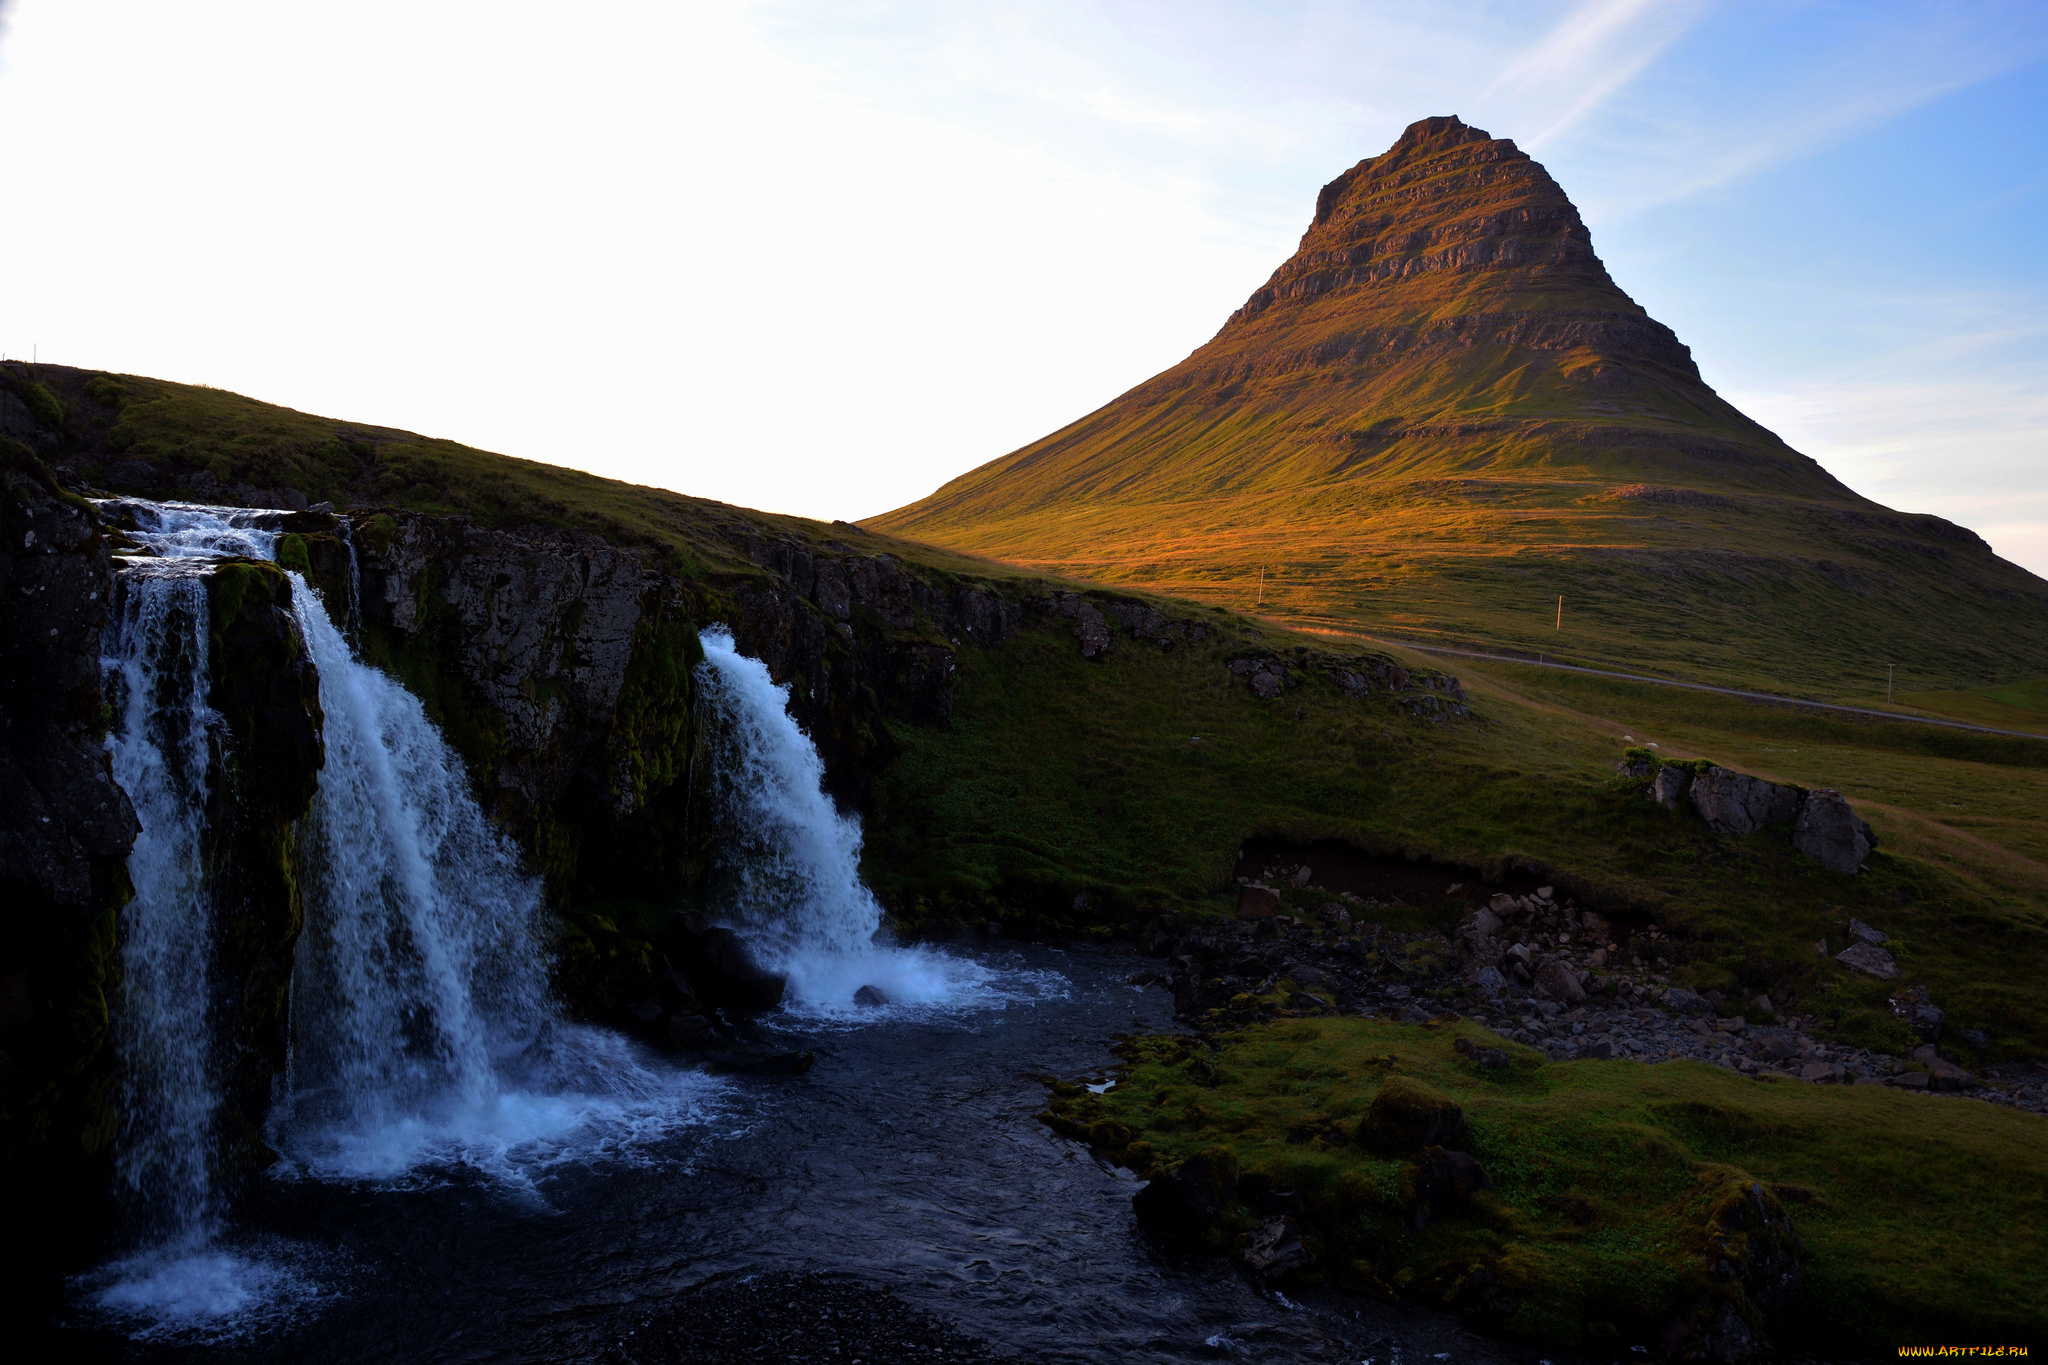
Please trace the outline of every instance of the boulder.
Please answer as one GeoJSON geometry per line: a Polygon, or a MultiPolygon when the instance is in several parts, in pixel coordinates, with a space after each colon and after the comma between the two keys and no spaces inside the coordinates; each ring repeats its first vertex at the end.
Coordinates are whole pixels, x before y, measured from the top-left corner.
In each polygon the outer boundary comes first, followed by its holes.
{"type": "Polygon", "coordinates": [[[1837,954],[1835,960],[1853,968],[1883,979],[1891,979],[1898,975],[1898,969],[1891,955],[1883,949],[1871,944],[1859,942],[1837,954]]]}
{"type": "Polygon", "coordinates": [[[1654,780],[1645,791],[1646,797],[1674,813],[1681,809],[1692,782],[1691,774],[1682,768],[1665,767],[1658,770],[1654,780]]]}
{"type": "Polygon", "coordinates": [[[1562,1002],[1578,1003],[1586,1000],[1586,994],[1578,979],[1577,974],[1565,963],[1558,959],[1550,959],[1537,966],[1534,975],[1534,984],[1548,993],[1552,999],[1562,1002]]]}
{"type": "Polygon", "coordinates": [[[1695,809],[1717,833],[1739,835],[1755,834],[1770,825],[1792,823],[1802,810],[1799,789],[1716,767],[1709,767],[1692,781],[1689,796],[1695,809]]]}
{"type": "Polygon", "coordinates": [[[1241,888],[1237,912],[1238,918],[1242,920],[1267,919],[1277,914],[1281,905],[1280,894],[1271,888],[1251,883],[1241,888]]]}
{"type": "Polygon", "coordinates": [[[1839,873],[1853,873],[1861,868],[1877,844],[1876,836],[1839,793],[1830,789],[1820,789],[1809,793],[1799,809],[1791,839],[1796,850],[1812,858],[1826,868],[1839,873]]]}
{"type": "Polygon", "coordinates": [[[1674,987],[1665,992],[1664,1002],[1668,1007],[1683,1013],[1698,1015],[1711,1015],[1715,1013],[1715,1007],[1704,997],[1679,987],[1674,987]]]}
{"type": "Polygon", "coordinates": [[[718,1034],[710,1020],[699,1014],[687,1013],[670,1013],[663,1022],[667,1041],[678,1050],[692,1050],[717,1042],[718,1034]]]}
{"type": "Polygon", "coordinates": [[[1132,1205],[1140,1226],[1169,1236],[1194,1237],[1211,1228],[1235,1199],[1238,1173],[1236,1160],[1224,1149],[1207,1149],[1154,1178],[1133,1196],[1132,1205]]]}
{"type": "Polygon", "coordinates": [[[1465,1132],[1462,1110],[1446,1096],[1423,1083],[1397,1075],[1388,1076],[1366,1115],[1360,1120],[1355,1137],[1359,1145],[1383,1154],[1395,1155],[1457,1139],[1465,1132]]]}
{"type": "Polygon", "coordinates": [[[1657,769],[1656,758],[1645,752],[1631,752],[1625,754],[1616,767],[1617,775],[1624,779],[1641,779],[1650,777],[1657,769]]]}
{"type": "Polygon", "coordinates": [[[786,977],[759,964],[744,940],[730,928],[712,927],[690,940],[682,953],[681,969],[690,981],[694,994],[708,1006],[758,1013],[781,1005],[786,987],[786,977]]]}
{"type": "Polygon", "coordinates": [[[1314,1261],[1302,1239],[1300,1229],[1290,1217],[1269,1218],[1253,1231],[1247,1244],[1235,1254],[1239,1264],[1256,1278],[1275,1279],[1309,1267],[1314,1261]]]}
{"type": "Polygon", "coordinates": [[[887,995],[874,985],[864,985],[856,991],[853,998],[856,1006],[878,1008],[890,1004],[887,995]]]}
{"type": "Polygon", "coordinates": [[[1853,938],[1875,945],[1881,945],[1887,942],[1889,936],[1852,917],[1850,924],[1850,933],[1853,938]]]}
{"type": "Polygon", "coordinates": [[[1503,921],[1491,909],[1481,908],[1473,912],[1460,924],[1459,931],[1462,936],[1471,939],[1490,939],[1497,935],[1503,926],[1503,921]]]}
{"type": "Polygon", "coordinates": [[[1483,996],[1497,997],[1507,988],[1507,981],[1496,966],[1488,965],[1479,969],[1471,978],[1471,986],[1483,996]]]}

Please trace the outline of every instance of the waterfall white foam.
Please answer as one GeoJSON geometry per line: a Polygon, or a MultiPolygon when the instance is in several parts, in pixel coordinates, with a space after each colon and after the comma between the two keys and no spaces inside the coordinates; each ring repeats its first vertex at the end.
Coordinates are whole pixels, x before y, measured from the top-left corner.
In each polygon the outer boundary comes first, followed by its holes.
{"type": "Polygon", "coordinates": [[[108,742],[114,776],[132,800],[140,829],[127,864],[135,896],[121,911],[121,988],[113,1016],[123,1076],[123,1120],[117,1148],[117,1169],[130,1233],[144,1246],[188,1249],[205,1244],[217,1224],[211,1175],[220,1090],[211,1028],[209,971],[214,915],[205,872],[207,813],[221,718],[208,706],[208,601],[203,580],[193,574],[136,572],[123,578],[119,615],[107,635],[105,660],[119,715],[108,742]]]}
{"type": "Polygon", "coordinates": [[[526,1189],[552,1164],[619,1152],[682,1121],[719,1086],[713,1081],[642,1065],[632,1045],[610,1033],[565,1022],[548,987],[539,884],[477,803],[460,760],[414,696],[394,679],[360,660],[305,579],[293,573],[295,613],[319,679],[327,759],[304,835],[306,927],[298,943],[292,988],[293,1043],[287,1097],[273,1116],[273,1136],[304,1171],[325,1178],[385,1180],[430,1167],[464,1166],[526,1189]]]}
{"type": "Polygon", "coordinates": [[[858,819],[840,813],[824,789],[825,771],[818,750],[788,711],[788,687],[774,683],[765,664],[739,652],[729,631],[712,627],[699,635],[707,656],[698,676],[713,738],[711,789],[723,817],[721,861],[726,875],[720,914],[742,928],[767,964],[786,974],[788,1004],[802,1012],[844,1017],[863,1013],[853,999],[862,986],[875,986],[894,1010],[919,1007],[988,1006],[1004,998],[993,974],[978,964],[925,948],[893,946],[876,941],[883,910],[859,876],[862,836],[858,819]]]}
{"type": "MultiPolygon", "coordinates": [[[[632,1158],[645,1140],[709,1116],[722,1082],[645,1063],[625,1038],[563,1021],[548,987],[539,884],[477,802],[460,761],[413,695],[358,658],[313,588],[294,572],[294,614],[318,673],[326,757],[312,811],[300,832],[305,917],[291,985],[290,1070],[267,1135],[286,1156],[277,1174],[378,1182],[461,1166],[530,1192],[552,1166],[595,1158],[632,1158]]],[[[126,1091],[119,1175],[138,1208],[139,1251],[82,1279],[95,1303],[150,1332],[218,1329],[319,1291],[285,1264],[301,1253],[275,1246],[252,1258],[217,1243],[227,1215],[217,1198],[212,1130],[220,1099],[206,973],[215,931],[206,885],[207,812],[222,726],[207,704],[209,613],[203,561],[234,555],[274,559],[279,513],[122,500],[108,507],[133,519],[131,537],[147,551],[123,569],[124,605],[106,654],[121,720],[109,743],[117,776],[144,826],[128,865],[138,893],[122,918],[123,993],[117,1008],[126,1091]]]]}

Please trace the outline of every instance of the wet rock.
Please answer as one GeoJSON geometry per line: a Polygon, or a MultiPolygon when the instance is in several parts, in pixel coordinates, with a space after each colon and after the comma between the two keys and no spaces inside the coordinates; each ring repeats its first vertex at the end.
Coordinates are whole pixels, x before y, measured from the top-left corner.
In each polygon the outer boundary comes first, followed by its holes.
{"type": "Polygon", "coordinates": [[[1792,836],[1793,847],[1828,869],[1840,873],[1853,873],[1861,868],[1878,842],[1869,825],[1856,815],[1846,800],[1833,789],[1819,789],[1809,793],[1799,808],[1792,836]]]}
{"type": "Polygon", "coordinates": [[[1277,1279],[1308,1268],[1313,1264],[1313,1258],[1303,1241],[1301,1231],[1292,1218],[1282,1216],[1266,1220],[1251,1233],[1248,1243],[1236,1253],[1237,1262],[1253,1276],[1266,1280],[1277,1279]]]}
{"type": "Polygon", "coordinates": [[[1646,797],[1673,813],[1681,810],[1693,780],[1688,770],[1669,766],[1659,769],[1653,781],[1645,792],[1646,797]]]}
{"type": "Polygon", "coordinates": [[[1378,1153],[1393,1155],[1455,1140],[1465,1132],[1462,1110],[1443,1093],[1408,1077],[1389,1075],[1365,1116],[1360,1121],[1354,1138],[1358,1144],[1378,1153]]]}
{"type": "Polygon", "coordinates": [[[1478,1160],[1467,1153],[1430,1144],[1415,1154],[1409,1177],[1413,1226],[1419,1231],[1435,1218],[1463,1211],[1480,1191],[1493,1188],[1478,1160]]]}
{"type": "Polygon", "coordinates": [[[695,995],[708,1006],[746,1012],[758,1012],[778,1007],[784,998],[786,978],[760,965],[743,939],[727,927],[714,927],[688,940],[679,953],[679,969],[688,977],[695,995]]]}
{"type": "Polygon", "coordinates": [[[1858,942],[1836,955],[1836,960],[1855,969],[1883,979],[1890,979],[1898,976],[1898,969],[1890,953],[1872,944],[1858,942]]]}
{"type": "Polygon", "coordinates": [[[0,438],[0,736],[0,903],[6,911],[5,1030],[0,1033],[0,1151],[14,1176],[0,1190],[0,1221],[13,1228],[36,1227],[39,1253],[94,1234],[95,1219],[80,1213],[104,1203],[97,1177],[84,1169],[104,1157],[117,1129],[108,995],[118,977],[113,924],[128,887],[124,863],[139,830],[129,799],[113,779],[104,739],[100,641],[116,583],[110,548],[97,513],[63,496],[39,462],[11,442],[0,438]]]}
{"type": "Polygon", "coordinates": [[[1133,1208],[1141,1228],[1176,1237],[1196,1237],[1215,1225],[1225,1209],[1234,1201],[1239,1171],[1235,1158],[1223,1149],[1211,1149],[1192,1157],[1152,1180],[1132,1198],[1133,1208]]]}
{"type": "Polygon", "coordinates": [[[1746,835],[1756,833],[1770,825],[1792,823],[1800,811],[1800,794],[1798,788],[1711,766],[1693,779],[1689,794],[1694,807],[1713,829],[1723,834],[1746,835]]]}
{"type": "Polygon", "coordinates": [[[874,985],[864,985],[856,991],[853,998],[856,1006],[875,1008],[883,1007],[889,1004],[887,995],[874,985]]]}
{"type": "Polygon", "coordinates": [[[720,1036],[711,1021],[699,1013],[669,1013],[663,1021],[663,1032],[670,1045],[680,1050],[693,1050],[716,1043],[720,1036]]]}
{"type": "Polygon", "coordinates": [[[1565,1003],[1582,1003],[1588,998],[1575,973],[1565,962],[1553,958],[1540,964],[1534,971],[1534,983],[1553,999],[1565,1003]]]}

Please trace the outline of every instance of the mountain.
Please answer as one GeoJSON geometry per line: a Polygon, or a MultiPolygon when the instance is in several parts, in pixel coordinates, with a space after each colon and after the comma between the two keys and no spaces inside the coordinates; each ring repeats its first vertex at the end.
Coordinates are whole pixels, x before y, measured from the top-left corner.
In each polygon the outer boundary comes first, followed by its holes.
{"type": "Polygon", "coordinates": [[[1536,651],[1815,694],[1870,696],[1895,662],[1901,687],[1949,687],[2048,675],[2048,583],[1996,556],[1976,534],[1933,516],[1896,513],[1860,496],[1713,392],[1685,346],[1611,280],[1576,209],[1544,168],[1510,142],[1442,116],[1413,123],[1387,153],[1361,162],[1324,187],[1298,251],[1188,359],[1057,432],[955,479],[925,499],[865,523],[875,530],[1043,569],[1263,610],[1295,625],[1536,651]]]}

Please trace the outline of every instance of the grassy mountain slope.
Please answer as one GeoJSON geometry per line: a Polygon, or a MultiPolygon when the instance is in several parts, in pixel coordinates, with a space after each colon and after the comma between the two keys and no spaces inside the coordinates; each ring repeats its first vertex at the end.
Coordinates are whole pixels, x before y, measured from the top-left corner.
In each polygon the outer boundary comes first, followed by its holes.
{"type": "Polygon", "coordinates": [[[1819,696],[1865,687],[1895,661],[1907,688],[1953,688],[2048,675],[2048,584],[1995,556],[1975,534],[1934,517],[1898,514],[1858,496],[1703,384],[1688,350],[1610,280],[1576,211],[1553,180],[1514,145],[1442,117],[1414,124],[1386,155],[1360,163],[1326,187],[1298,252],[1189,359],[1058,432],[957,478],[924,500],[867,522],[875,529],[1037,568],[1268,612],[1293,622],[1472,640],[1819,696]]]}
{"type": "MultiPolygon", "coordinates": [[[[1258,700],[1226,665],[1243,654],[1330,655],[1332,643],[1230,613],[1155,599],[1171,615],[1199,611],[1210,637],[1169,650],[1122,634],[1103,663],[1081,661],[1066,621],[1029,616],[1023,636],[996,651],[963,646],[952,723],[899,727],[900,753],[877,778],[867,818],[870,880],[907,919],[1005,913],[1005,898],[1090,889],[1125,913],[1147,902],[1221,907],[1236,850],[1246,837],[1343,838],[1369,851],[1435,858],[1497,875],[1514,863],[1538,863],[1593,904],[1649,916],[1690,937],[1698,956],[1683,969],[1702,984],[1738,979],[1802,993],[1844,1031],[1878,1036],[1886,1026],[1881,987],[1814,960],[1809,944],[1854,913],[1911,941],[1910,970],[1965,1021],[1992,1027],[2002,1053],[2048,1051],[2048,1004],[2031,985],[2048,965],[2048,850],[2035,811],[2048,808],[2048,753],[2041,742],[1818,718],[1635,685],[1459,661],[1480,719],[1435,725],[1403,715],[1384,699],[1351,700],[1313,667],[1281,698],[1258,700]],[[1771,837],[1724,839],[1612,788],[1613,764],[1626,734],[1790,781],[1846,787],[1887,838],[1871,875],[1825,874],[1771,837]]],[[[687,497],[390,430],[310,416],[213,389],[43,367],[39,380],[64,410],[65,441],[50,457],[98,485],[144,495],[195,489],[195,482],[466,513],[488,523],[567,527],[653,548],[681,573],[710,582],[761,573],[731,551],[734,526],[817,545],[848,540],[922,568],[991,579],[1033,597],[1058,584],[941,549],[687,497]]],[[[1402,655],[1418,673],[1441,661],[1402,655]]]]}

